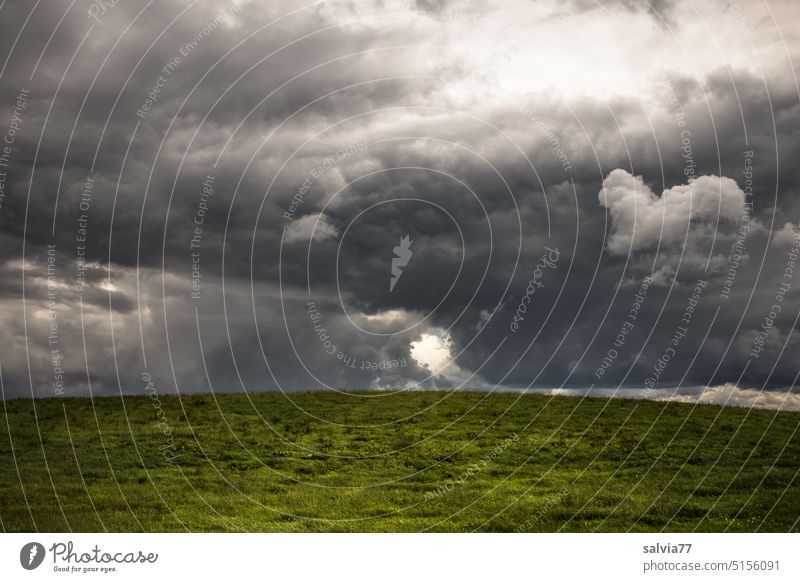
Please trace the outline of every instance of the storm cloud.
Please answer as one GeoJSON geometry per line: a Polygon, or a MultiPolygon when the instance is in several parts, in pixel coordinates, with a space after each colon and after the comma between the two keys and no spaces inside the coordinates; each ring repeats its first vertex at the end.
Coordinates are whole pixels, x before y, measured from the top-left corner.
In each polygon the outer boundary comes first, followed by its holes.
{"type": "Polygon", "coordinates": [[[760,6],[718,0],[710,3],[650,2],[647,10],[632,2],[324,2],[300,6],[283,2],[79,2],[67,6],[7,1],[0,9],[0,99],[6,112],[0,187],[0,356],[4,397],[142,393],[143,377],[153,378],[161,392],[296,390],[526,389],[606,394],[687,399],[776,407],[793,401],[798,368],[796,263],[800,246],[797,159],[800,149],[797,25],[789,1],[760,6]],[[396,254],[405,236],[408,256],[396,254]]]}

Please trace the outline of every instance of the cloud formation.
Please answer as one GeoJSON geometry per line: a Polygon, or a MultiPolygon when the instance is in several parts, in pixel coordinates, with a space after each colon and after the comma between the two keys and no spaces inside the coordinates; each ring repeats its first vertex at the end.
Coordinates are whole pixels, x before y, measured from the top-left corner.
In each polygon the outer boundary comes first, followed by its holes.
{"type": "Polygon", "coordinates": [[[50,324],[57,320],[61,372],[69,394],[141,393],[141,374],[147,370],[164,391],[548,387],[638,390],[674,337],[697,279],[708,282],[693,323],[659,380],[659,387],[736,385],[744,389],[791,391],[796,380],[796,288],[787,293],[759,358],[749,355],[786,275],[800,208],[795,160],[800,153],[800,111],[791,58],[799,57],[791,2],[771,5],[781,30],[754,4],[734,14],[726,3],[650,2],[653,11],[627,1],[594,2],[334,2],[294,7],[255,0],[224,5],[204,2],[141,7],[120,3],[93,19],[80,4],[57,14],[8,1],[0,10],[0,50],[9,57],[0,78],[0,98],[12,115],[0,134],[13,133],[0,191],[0,356],[6,395],[53,395],[55,379],[50,324]],[[406,234],[413,240],[413,255],[390,293],[392,250],[406,234]],[[547,248],[560,250],[559,265],[534,278],[536,265],[547,248]],[[524,297],[526,313],[517,330],[509,328],[524,297]],[[726,51],[712,51],[705,23],[714,21],[713,38],[726,51]],[[637,299],[643,280],[653,281],[644,299],[637,299]],[[600,381],[594,373],[616,351],[600,381]],[[689,9],[698,16],[689,22],[675,17],[689,9]],[[615,345],[627,320],[624,345],[615,345]],[[15,110],[24,89],[26,107],[15,110]]]}
{"type": "Polygon", "coordinates": [[[290,223],[286,229],[285,240],[287,243],[312,240],[319,241],[331,238],[336,238],[337,232],[325,214],[318,213],[316,214],[308,214],[290,223]]]}
{"type": "Polygon", "coordinates": [[[623,169],[614,169],[604,180],[599,195],[600,204],[609,210],[612,220],[612,233],[608,240],[608,249],[612,254],[623,255],[633,251],[650,248],[660,244],[667,245],[685,242],[690,231],[707,227],[718,228],[721,222],[726,227],[737,222],[745,214],[745,196],[743,191],[733,179],[714,176],[700,176],[686,184],[674,186],[663,191],[658,197],[640,176],[634,176],[623,169]]]}

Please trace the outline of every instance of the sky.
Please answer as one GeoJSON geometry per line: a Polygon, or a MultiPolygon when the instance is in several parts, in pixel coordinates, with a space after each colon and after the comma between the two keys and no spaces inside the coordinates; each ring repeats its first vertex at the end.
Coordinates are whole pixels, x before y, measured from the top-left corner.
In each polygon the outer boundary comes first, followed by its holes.
{"type": "Polygon", "coordinates": [[[139,394],[153,381],[159,393],[327,390],[524,390],[557,394],[653,398],[800,410],[797,319],[800,314],[800,177],[796,165],[800,148],[800,23],[795,2],[576,0],[555,2],[458,0],[289,2],[253,0],[33,2],[0,2],[0,101],[3,111],[0,175],[0,370],[3,398],[139,394]]]}

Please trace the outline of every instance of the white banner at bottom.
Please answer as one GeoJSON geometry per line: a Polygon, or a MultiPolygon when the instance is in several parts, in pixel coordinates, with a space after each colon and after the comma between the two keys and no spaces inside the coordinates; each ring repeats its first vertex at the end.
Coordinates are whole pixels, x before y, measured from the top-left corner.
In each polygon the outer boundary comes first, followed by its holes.
{"type": "Polygon", "coordinates": [[[609,581],[669,580],[706,581],[715,580],[800,581],[800,560],[797,534],[4,534],[0,536],[0,580],[90,580],[127,581],[185,579],[188,575],[193,580],[258,580],[372,582],[524,580],[547,580],[551,579],[609,581]]]}

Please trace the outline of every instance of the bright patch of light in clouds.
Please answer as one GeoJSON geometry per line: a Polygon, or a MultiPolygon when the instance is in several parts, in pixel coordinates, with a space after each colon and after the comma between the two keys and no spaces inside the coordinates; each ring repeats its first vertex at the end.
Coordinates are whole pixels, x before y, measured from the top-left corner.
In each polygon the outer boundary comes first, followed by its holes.
{"type": "Polygon", "coordinates": [[[439,374],[444,372],[448,367],[451,357],[448,338],[444,332],[424,333],[419,340],[411,343],[411,355],[420,365],[429,368],[433,374],[439,374]]]}
{"type": "MultiPolygon", "coordinates": [[[[469,4],[453,3],[440,12],[408,12],[403,4],[387,3],[386,8],[406,17],[371,23],[390,28],[400,26],[423,32],[431,45],[437,46],[438,57],[426,56],[433,61],[469,63],[469,80],[473,89],[459,83],[459,79],[447,78],[446,92],[462,103],[470,98],[484,103],[532,93],[556,94],[562,97],[608,98],[614,96],[646,96],[658,71],[678,71],[700,81],[711,72],[733,66],[759,73],[769,64],[754,49],[752,43],[743,42],[743,32],[757,34],[759,22],[753,15],[753,9],[744,4],[735,11],[724,1],[676,5],[672,14],[665,10],[661,20],[645,8],[634,10],[622,3],[590,6],[581,11],[562,1],[528,3],[492,3],[478,11],[469,4]],[[691,15],[674,25],[678,13],[691,15]]],[[[781,46],[770,47],[769,58],[774,61],[781,46]]]]}

